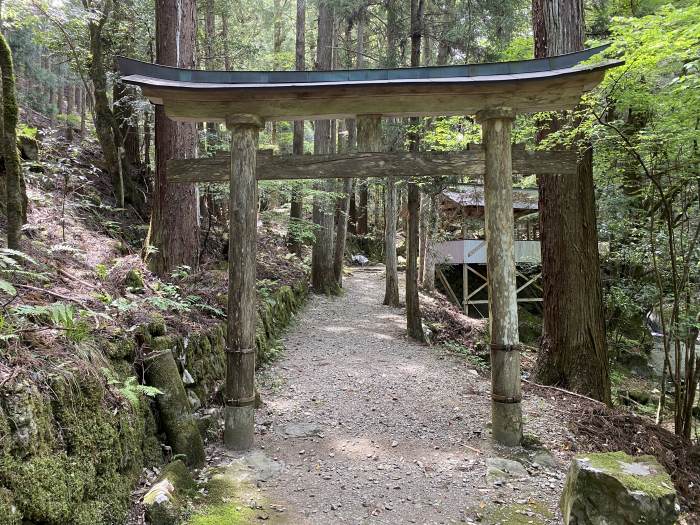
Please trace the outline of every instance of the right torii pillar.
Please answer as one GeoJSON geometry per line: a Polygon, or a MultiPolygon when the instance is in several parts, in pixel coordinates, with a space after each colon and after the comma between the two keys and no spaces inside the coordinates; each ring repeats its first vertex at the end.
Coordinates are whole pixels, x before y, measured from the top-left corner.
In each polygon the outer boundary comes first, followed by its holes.
{"type": "Polygon", "coordinates": [[[514,226],[512,184],[511,132],[514,112],[507,107],[482,111],[477,114],[477,119],[482,125],[482,140],[485,150],[484,190],[485,194],[485,227],[487,246],[487,256],[490,328],[491,344],[490,348],[492,377],[492,432],[497,443],[508,446],[521,445],[523,428],[522,424],[520,362],[514,243],[514,226]]]}

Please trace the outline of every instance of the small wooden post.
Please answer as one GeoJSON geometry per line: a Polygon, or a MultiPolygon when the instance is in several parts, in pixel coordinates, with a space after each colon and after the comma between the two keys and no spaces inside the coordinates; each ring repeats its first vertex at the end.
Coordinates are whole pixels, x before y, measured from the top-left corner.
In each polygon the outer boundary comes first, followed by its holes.
{"type": "Polygon", "coordinates": [[[492,432],[497,443],[508,446],[518,446],[522,440],[522,424],[520,362],[514,246],[511,139],[511,131],[514,114],[509,108],[481,111],[477,116],[482,125],[482,138],[485,149],[485,173],[484,180],[489,302],[489,314],[491,333],[492,401],[492,432]]]}
{"type": "Polygon", "coordinates": [[[259,129],[265,124],[259,117],[252,115],[236,115],[228,117],[226,124],[231,133],[231,157],[229,223],[229,260],[227,369],[226,374],[224,443],[227,448],[235,450],[245,450],[252,447],[254,438],[255,368],[255,341],[256,303],[255,290],[257,216],[256,155],[259,129]]]}
{"type": "Polygon", "coordinates": [[[464,241],[463,248],[463,255],[464,259],[462,267],[463,287],[463,308],[464,314],[468,316],[469,312],[468,298],[469,296],[469,285],[468,280],[469,268],[467,260],[468,258],[468,253],[466,241],[467,237],[467,216],[465,208],[462,206],[462,240],[464,241]]]}

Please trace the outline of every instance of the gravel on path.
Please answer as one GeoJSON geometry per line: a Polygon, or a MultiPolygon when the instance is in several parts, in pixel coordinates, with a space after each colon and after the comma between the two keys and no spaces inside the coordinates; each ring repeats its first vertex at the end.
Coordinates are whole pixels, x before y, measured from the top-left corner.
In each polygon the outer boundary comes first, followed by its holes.
{"type": "Polygon", "coordinates": [[[527,432],[535,434],[545,449],[506,449],[494,446],[490,434],[489,379],[479,375],[468,362],[434,347],[418,344],[406,338],[404,310],[383,306],[384,276],[380,269],[355,270],[345,281],[345,294],[336,298],[313,296],[284,338],[285,356],[258,376],[264,407],[257,411],[257,443],[267,455],[285,465],[279,475],[259,485],[263,494],[284,509],[288,522],[296,524],[375,523],[379,524],[516,523],[561,523],[557,507],[569,461],[572,438],[564,423],[566,412],[555,399],[531,393],[523,400],[527,432]],[[500,458],[519,461],[525,469],[511,469],[500,458]]]}

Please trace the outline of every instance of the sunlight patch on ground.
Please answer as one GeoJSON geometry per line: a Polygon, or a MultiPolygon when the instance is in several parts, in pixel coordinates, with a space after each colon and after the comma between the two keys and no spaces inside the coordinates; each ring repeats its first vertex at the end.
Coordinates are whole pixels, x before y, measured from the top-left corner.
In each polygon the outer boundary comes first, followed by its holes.
{"type": "Polygon", "coordinates": [[[301,406],[301,402],[297,399],[290,399],[278,398],[270,397],[269,399],[265,399],[265,403],[267,406],[269,408],[282,413],[289,412],[296,410],[301,406]]]}

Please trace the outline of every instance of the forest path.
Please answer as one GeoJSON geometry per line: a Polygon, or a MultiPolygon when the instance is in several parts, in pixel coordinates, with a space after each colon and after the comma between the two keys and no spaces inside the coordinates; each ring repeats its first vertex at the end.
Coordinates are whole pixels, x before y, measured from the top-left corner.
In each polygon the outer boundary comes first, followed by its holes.
{"type": "Polygon", "coordinates": [[[300,524],[371,523],[535,523],[559,523],[557,507],[568,462],[568,432],[555,413],[560,412],[548,399],[529,395],[524,403],[528,431],[536,434],[552,454],[544,450],[500,449],[493,445],[488,428],[490,417],[489,380],[478,375],[466,360],[406,339],[404,310],[383,306],[384,276],[381,270],[362,268],[346,279],[344,296],[334,298],[313,296],[284,338],[285,356],[260,374],[260,390],[265,406],[257,412],[258,435],[255,439],[266,455],[283,464],[282,473],[258,486],[286,522],[300,524]],[[520,464],[504,463],[500,458],[518,460],[520,464]]]}

